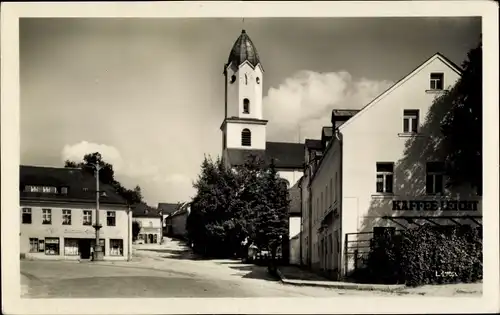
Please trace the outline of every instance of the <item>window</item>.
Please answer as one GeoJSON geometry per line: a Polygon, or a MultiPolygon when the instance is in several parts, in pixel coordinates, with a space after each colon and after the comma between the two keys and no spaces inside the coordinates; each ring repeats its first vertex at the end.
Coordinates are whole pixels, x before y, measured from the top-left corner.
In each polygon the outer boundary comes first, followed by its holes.
{"type": "Polygon", "coordinates": [[[65,225],[71,225],[71,210],[62,210],[63,214],[63,220],[62,224],[65,225]]]}
{"type": "Polygon", "coordinates": [[[251,146],[251,131],[248,129],[243,129],[241,133],[241,145],[244,146],[251,146]]]}
{"type": "Polygon", "coordinates": [[[417,110],[404,110],[403,128],[403,132],[406,133],[417,133],[418,131],[419,119],[419,111],[417,110]]]}
{"type": "Polygon", "coordinates": [[[330,191],[329,189],[329,185],[327,184],[325,188],[325,196],[326,206],[327,210],[329,208],[331,204],[331,200],[329,192],[330,191]]]}
{"type": "Polygon", "coordinates": [[[29,238],[30,246],[29,252],[31,253],[38,252],[39,250],[38,243],[38,239],[36,238],[29,238]]]}
{"type": "Polygon", "coordinates": [[[330,202],[333,204],[335,200],[334,197],[334,191],[333,182],[333,178],[330,178],[330,189],[328,193],[330,194],[330,202]]]}
{"type": "Polygon", "coordinates": [[[324,212],[324,197],[323,192],[321,192],[320,211],[321,214],[325,213],[324,212]]]}
{"type": "Polygon", "coordinates": [[[92,223],[92,211],[90,210],[84,210],[83,213],[83,225],[91,225],[92,223]]]}
{"type": "Polygon", "coordinates": [[[426,166],[426,194],[438,194],[443,193],[443,189],[444,163],[438,162],[428,162],[426,166]]]}
{"type": "Polygon", "coordinates": [[[246,73],[245,75],[245,85],[249,84],[248,83],[248,77],[246,73]]]}
{"type": "Polygon", "coordinates": [[[77,256],[79,255],[78,240],[76,239],[70,239],[66,238],[64,241],[64,255],[67,256],[77,256]]]}
{"type": "Polygon", "coordinates": [[[45,238],[45,254],[48,255],[59,255],[59,238],[45,238]]]}
{"type": "Polygon", "coordinates": [[[149,227],[153,227],[153,222],[151,221],[149,221],[149,227]]]}
{"type": "Polygon", "coordinates": [[[317,197],[316,202],[316,212],[315,210],[316,215],[315,216],[316,218],[315,219],[317,223],[319,216],[320,204],[319,197],[317,197]]]}
{"type": "Polygon", "coordinates": [[[260,78],[258,77],[256,77],[256,83],[259,84],[260,84],[260,78]]]}
{"type": "Polygon", "coordinates": [[[236,76],[234,75],[232,75],[230,81],[231,85],[232,84],[236,81],[236,76]]]}
{"type": "Polygon", "coordinates": [[[116,224],[116,212],[114,211],[107,211],[107,226],[115,226],[116,224]]]}
{"type": "Polygon", "coordinates": [[[66,195],[67,195],[68,191],[68,188],[66,187],[62,187],[61,190],[61,194],[66,195]]]}
{"type": "Polygon", "coordinates": [[[433,90],[443,90],[444,86],[444,74],[442,73],[431,73],[430,76],[430,89],[433,90]]]}
{"type": "Polygon", "coordinates": [[[158,235],[156,234],[154,234],[153,239],[153,243],[158,243],[158,235]]]}
{"type": "Polygon", "coordinates": [[[32,222],[32,215],[31,208],[22,208],[22,223],[25,224],[31,224],[32,222]]]}
{"type": "Polygon", "coordinates": [[[334,199],[334,201],[337,201],[337,190],[339,185],[338,178],[338,174],[336,171],[335,176],[335,185],[333,189],[334,199]]]}
{"type": "Polygon", "coordinates": [[[394,163],[377,163],[376,166],[377,175],[376,176],[376,189],[377,193],[393,193],[393,171],[394,163]]]}
{"type": "Polygon", "coordinates": [[[113,256],[123,256],[123,240],[121,239],[110,239],[110,255],[113,256]]]}
{"type": "Polygon", "coordinates": [[[249,114],[250,107],[250,103],[249,99],[245,98],[243,101],[243,113],[248,114],[249,114]]]}
{"type": "Polygon", "coordinates": [[[52,209],[42,209],[42,224],[48,224],[50,225],[52,223],[51,210],[52,209]]]}
{"type": "Polygon", "coordinates": [[[339,233],[337,230],[335,233],[336,243],[337,251],[335,252],[340,253],[340,240],[339,233]]]}

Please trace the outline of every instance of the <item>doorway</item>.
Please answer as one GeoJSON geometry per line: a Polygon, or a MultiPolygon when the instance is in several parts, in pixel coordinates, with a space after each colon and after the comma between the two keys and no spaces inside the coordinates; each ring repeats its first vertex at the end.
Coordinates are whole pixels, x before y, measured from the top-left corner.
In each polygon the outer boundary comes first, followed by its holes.
{"type": "Polygon", "coordinates": [[[153,242],[154,238],[153,240],[153,235],[151,234],[148,235],[149,239],[149,243],[155,243],[153,242]]]}
{"type": "Polygon", "coordinates": [[[79,242],[78,247],[79,245],[79,250],[81,259],[90,259],[91,255],[91,239],[80,239],[79,242]]]}

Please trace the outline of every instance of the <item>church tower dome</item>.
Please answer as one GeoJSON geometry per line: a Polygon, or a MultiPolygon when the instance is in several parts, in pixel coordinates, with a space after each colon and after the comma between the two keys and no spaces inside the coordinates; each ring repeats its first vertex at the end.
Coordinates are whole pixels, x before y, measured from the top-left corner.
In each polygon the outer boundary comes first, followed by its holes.
{"type": "Polygon", "coordinates": [[[244,29],[241,34],[235,42],[230,53],[227,64],[229,66],[230,64],[235,72],[241,64],[247,61],[255,68],[260,63],[260,59],[256,48],[252,41],[244,29]]]}

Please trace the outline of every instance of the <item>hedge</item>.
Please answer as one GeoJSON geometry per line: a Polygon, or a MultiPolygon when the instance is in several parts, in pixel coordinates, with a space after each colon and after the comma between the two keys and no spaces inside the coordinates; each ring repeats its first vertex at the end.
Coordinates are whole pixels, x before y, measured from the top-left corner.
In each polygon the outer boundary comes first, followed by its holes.
{"type": "Polygon", "coordinates": [[[454,283],[459,282],[470,283],[482,279],[482,239],[477,230],[469,227],[463,227],[441,230],[431,225],[424,225],[418,228],[406,230],[397,235],[388,234],[372,239],[370,251],[367,262],[367,275],[373,283],[405,283],[409,286],[416,286],[428,284],[454,283]]]}

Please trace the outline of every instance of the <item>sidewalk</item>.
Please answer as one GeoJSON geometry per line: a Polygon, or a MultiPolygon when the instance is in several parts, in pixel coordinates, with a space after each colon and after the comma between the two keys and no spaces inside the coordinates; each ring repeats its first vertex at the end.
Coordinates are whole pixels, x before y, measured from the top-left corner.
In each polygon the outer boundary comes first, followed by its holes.
{"type": "Polygon", "coordinates": [[[438,285],[426,285],[415,288],[406,287],[405,285],[391,285],[369,284],[363,284],[346,282],[332,281],[324,278],[309,271],[292,266],[279,267],[278,274],[282,283],[287,284],[301,286],[309,286],[322,287],[334,289],[338,289],[366,291],[380,291],[400,295],[404,295],[408,294],[426,296],[446,296],[469,295],[482,296],[482,281],[475,283],[465,283],[438,285]]]}
{"type": "Polygon", "coordinates": [[[405,288],[405,285],[389,285],[367,284],[352,283],[348,282],[332,281],[322,277],[312,272],[293,266],[284,266],[278,268],[278,274],[281,280],[285,284],[304,286],[310,286],[340,289],[350,289],[354,290],[377,291],[392,292],[399,291],[405,288]]]}

